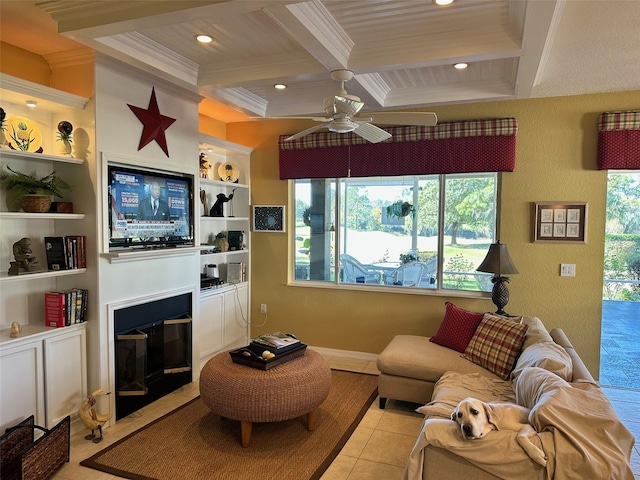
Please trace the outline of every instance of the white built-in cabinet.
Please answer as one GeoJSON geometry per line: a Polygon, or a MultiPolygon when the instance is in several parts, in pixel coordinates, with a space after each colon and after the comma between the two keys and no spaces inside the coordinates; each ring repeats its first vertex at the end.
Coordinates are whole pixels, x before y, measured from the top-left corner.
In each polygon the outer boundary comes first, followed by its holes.
{"type": "MultiPolygon", "coordinates": [[[[92,148],[94,116],[87,108],[88,99],[6,75],[0,74],[0,95],[7,117],[19,116],[28,117],[41,131],[42,152],[23,152],[0,146],[0,169],[8,165],[16,171],[44,176],[54,171],[74,188],[63,200],[73,202],[74,213],[29,213],[8,210],[4,190],[0,193],[0,431],[32,414],[39,425],[52,426],[69,413],[73,418],[87,392],[86,324],[80,324],[59,328],[45,327],[44,293],[51,291],[59,291],[75,288],[89,289],[89,300],[95,292],[94,265],[75,270],[47,271],[44,236],[86,235],[92,245],[95,228],[87,226],[87,217],[92,216],[94,205],[93,197],[87,202],[87,193],[92,191],[87,165],[89,152],[92,148]],[[8,270],[13,257],[13,244],[25,236],[31,239],[33,252],[42,268],[40,272],[9,276],[8,270]],[[64,119],[74,125],[73,137],[79,153],[75,158],[61,155],[60,144],[57,140],[57,125],[64,119]],[[19,323],[23,329],[17,338],[10,338],[10,327],[13,322],[19,323]],[[25,100],[35,100],[38,105],[34,110],[25,106],[25,100]]],[[[87,261],[92,264],[91,255],[87,251],[87,261]]]]}
{"type": "Polygon", "coordinates": [[[87,391],[86,376],[86,336],[84,323],[63,328],[51,329],[29,326],[22,327],[24,335],[19,338],[11,339],[4,332],[0,337],[0,431],[34,414],[36,424],[50,428],[67,415],[75,415],[87,391]]]}
{"type": "Polygon", "coordinates": [[[202,289],[200,293],[200,316],[198,324],[198,338],[201,364],[218,352],[248,343],[250,332],[249,308],[250,288],[250,220],[251,216],[250,175],[250,157],[252,149],[247,147],[206,135],[199,134],[199,151],[207,156],[210,167],[207,172],[200,175],[199,190],[206,199],[206,207],[200,202],[196,209],[199,219],[200,274],[205,274],[207,265],[213,264],[217,266],[223,285],[217,288],[202,289]],[[229,231],[243,232],[243,241],[239,249],[216,253],[211,253],[214,238],[221,232],[228,236],[229,231]],[[233,192],[233,200],[223,203],[223,217],[207,216],[219,193],[228,198],[233,192]],[[238,183],[225,181],[219,174],[220,167],[229,163],[238,169],[238,183]],[[230,276],[230,268],[237,269],[238,264],[242,264],[242,274],[239,281],[230,276]]]}

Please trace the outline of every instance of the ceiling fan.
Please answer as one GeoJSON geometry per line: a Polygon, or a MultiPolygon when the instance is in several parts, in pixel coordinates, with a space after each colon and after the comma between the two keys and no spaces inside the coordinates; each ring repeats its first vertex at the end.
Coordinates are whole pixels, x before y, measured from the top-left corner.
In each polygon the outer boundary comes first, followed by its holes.
{"type": "Polygon", "coordinates": [[[365,105],[357,96],[349,94],[345,89],[345,83],[353,78],[354,74],[351,70],[334,70],[329,74],[333,80],[340,83],[340,88],[336,94],[325,98],[323,107],[327,117],[298,117],[311,119],[323,123],[294,134],[284,140],[287,141],[295,140],[321,129],[326,128],[331,132],[344,133],[352,132],[357,135],[372,143],[378,143],[391,137],[393,135],[369,122],[374,122],[383,124],[402,125],[433,126],[437,123],[437,114],[430,112],[385,112],[373,114],[369,117],[355,117],[365,105]]]}

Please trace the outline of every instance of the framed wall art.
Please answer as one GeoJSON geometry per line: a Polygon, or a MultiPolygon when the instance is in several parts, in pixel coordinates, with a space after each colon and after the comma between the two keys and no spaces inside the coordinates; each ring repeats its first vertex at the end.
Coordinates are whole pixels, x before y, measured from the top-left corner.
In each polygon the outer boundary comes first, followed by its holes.
{"type": "Polygon", "coordinates": [[[255,205],[253,208],[253,231],[276,232],[285,232],[285,206],[277,206],[255,205]]]}
{"type": "Polygon", "coordinates": [[[533,202],[533,243],[586,243],[587,223],[587,202],[533,202]]]}

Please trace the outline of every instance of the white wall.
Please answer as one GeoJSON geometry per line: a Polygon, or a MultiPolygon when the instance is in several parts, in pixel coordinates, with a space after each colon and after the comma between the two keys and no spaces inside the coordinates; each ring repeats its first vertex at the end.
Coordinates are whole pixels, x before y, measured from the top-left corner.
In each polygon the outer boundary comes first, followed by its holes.
{"type": "MultiPolygon", "coordinates": [[[[163,297],[176,290],[194,290],[194,324],[197,320],[197,293],[199,289],[199,252],[178,256],[169,256],[123,263],[112,263],[106,255],[108,249],[106,239],[106,210],[105,159],[114,159],[120,162],[144,165],[162,169],[198,175],[198,103],[200,98],[195,92],[190,92],[111,59],[99,56],[96,61],[96,86],[95,90],[96,126],[96,188],[97,201],[96,230],[97,234],[98,294],[93,300],[97,305],[96,321],[88,326],[88,347],[87,351],[89,371],[88,390],[113,388],[113,361],[110,350],[112,328],[109,324],[109,306],[156,296],[163,297]],[[143,125],[126,104],[148,109],[150,98],[154,87],[160,114],[177,119],[165,132],[169,158],[154,140],[138,151],[143,125]]],[[[194,207],[197,215],[199,203],[194,207]]],[[[198,352],[194,345],[194,356],[198,352]]]]}

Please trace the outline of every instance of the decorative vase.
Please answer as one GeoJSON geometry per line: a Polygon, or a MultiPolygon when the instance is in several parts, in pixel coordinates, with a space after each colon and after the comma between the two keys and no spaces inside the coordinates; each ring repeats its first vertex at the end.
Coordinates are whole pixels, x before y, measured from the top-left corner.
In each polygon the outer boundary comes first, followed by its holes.
{"type": "Polygon", "coordinates": [[[21,200],[20,204],[22,209],[26,212],[31,213],[41,213],[48,212],[51,206],[52,201],[50,196],[33,194],[29,194],[24,196],[21,200]]]}
{"type": "Polygon", "coordinates": [[[72,157],[72,147],[70,141],[65,139],[62,139],[58,141],[61,141],[58,154],[62,156],[68,157],[72,157]]]}

